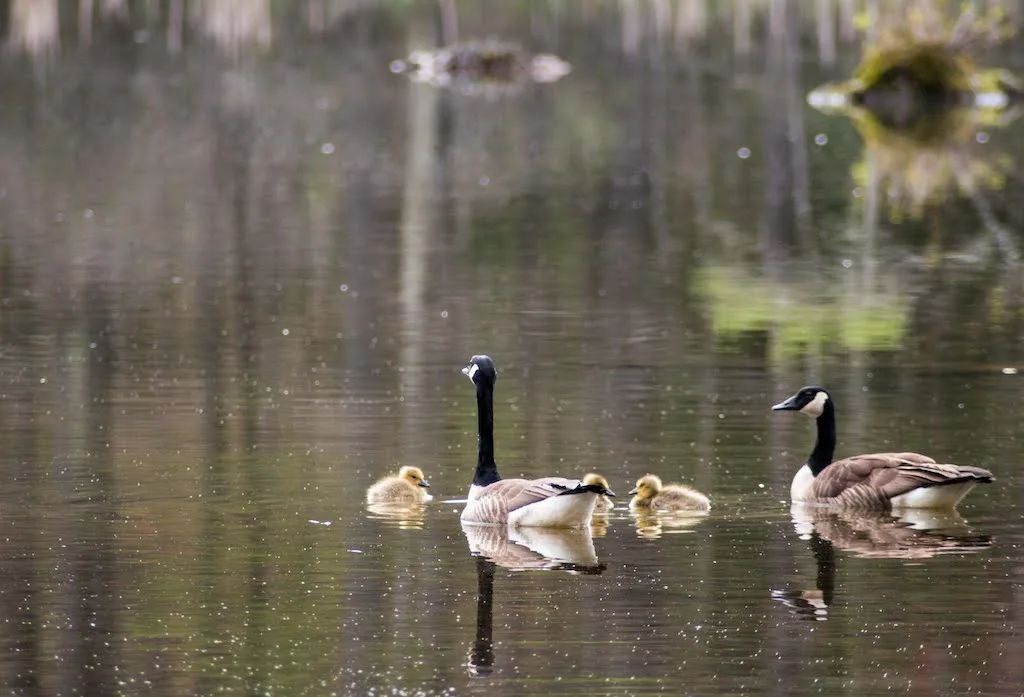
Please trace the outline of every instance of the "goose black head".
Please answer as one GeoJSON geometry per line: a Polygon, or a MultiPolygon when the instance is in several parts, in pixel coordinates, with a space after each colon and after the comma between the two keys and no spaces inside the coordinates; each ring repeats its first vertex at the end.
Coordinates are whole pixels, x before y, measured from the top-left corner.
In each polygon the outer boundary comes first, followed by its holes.
{"type": "Polygon", "coordinates": [[[468,365],[462,369],[463,374],[470,378],[475,384],[480,385],[487,384],[493,386],[497,379],[497,371],[493,361],[488,355],[474,355],[468,365]]]}
{"type": "Polygon", "coordinates": [[[799,411],[813,418],[819,417],[825,410],[826,406],[831,400],[830,396],[824,388],[813,386],[808,386],[803,388],[786,400],[773,406],[771,410],[799,411]]]}

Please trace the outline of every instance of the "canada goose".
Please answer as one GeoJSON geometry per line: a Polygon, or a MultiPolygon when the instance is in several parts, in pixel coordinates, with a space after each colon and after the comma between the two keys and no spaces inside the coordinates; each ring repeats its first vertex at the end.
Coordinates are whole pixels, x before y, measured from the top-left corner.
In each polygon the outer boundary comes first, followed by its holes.
{"type": "Polygon", "coordinates": [[[865,454],[832,462],[836,441],[835,409],[829,393],[821,387],[805,387],[788,399],[773,406],[772,410],[799,411],[817,420],[817,440],[807,463],[795,475],[791,488],[791,498],[795,501],[829,504],[854,508],[886,510],[892,508],[950,508],[956,505],[975,484],[992,482],[992,472],[978,467],[936,463],[932,458],[913,452],[865,454]]]}
{"type": "Polygon", "coordinates": [[[648,474],[638,480],[635,487],[629,493],[634,495],[629,505],[632,510],[647,509],[671,513],[707,513],[710,509],[710,501],[707,496],[686,485],[663,485],[660,478],[652,474],[648,474]]]}
{"type": "Polygon", "coordinates": [[[382,478],[373,484],[367,491],[366,500],[368,504],[403,504],[410,505],[422,503],[428,501],[432,498],[424,489],[430,486],[419,467],[403,466],[398,474],[382,478]]]}
{"type": "Polygon", "coordinates": [[[467,503],[461,515],[462,522],[481,524],[507,524],[512,526],[565,527],[583,527],[589,525],[599,495],[615,496],[613,492],[601,484],[586,484],[579,480],[554,477],[531,479],[500,479],[494,458],[493,421],[493,395],[497,372],[492,359],[485,355],[475,355],[462,371],[476,386],[478,413],[478,460],[467,503]]]}
{"type": "MultiPolygon", "coordinates": [[[[614,503],[607,495],[600,494],[594,508],[596,513],[606,513],[614,508],[614,503]]],[[[583,483],[587,485],[599,485],[608,490],[609,486],[607,480],[601,475],[594,473],[587,473],[583,479],[583,483]]]]}

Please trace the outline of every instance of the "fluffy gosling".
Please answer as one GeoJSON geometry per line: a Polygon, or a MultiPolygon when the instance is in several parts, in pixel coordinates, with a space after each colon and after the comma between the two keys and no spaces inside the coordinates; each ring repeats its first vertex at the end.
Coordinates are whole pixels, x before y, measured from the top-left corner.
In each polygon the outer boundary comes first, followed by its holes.
{"type": "Polygon", "coordinates": [[[629,505],[632,510],[645,509],[670,513],[707,513],[710,509],[710,501],[707,496],[688,486],[679,484],[663,485],[659,477],[652,474],[648,474],[638,480],[635,488],[629,492],[633,497],[629,505]]]}
{"type": "Polygon", "coordinates": [[[366,500],[367,504],[379,504],[383,503],[412,505],[427,502],[432,498],[424,489],[430,486],[420,468],[411,466],[403,466],[398,474],[382,478],[367,489],[366,500]]]}
{"type": "MultiPolygon", "coordinates": [[[[601,494],[598,497],[595,507],[595,512],[604,513],[614,509],[614,503],[607,495],[601,494]]],[[[583,479],[584,485],[599,485],[610,490],[608,482],[603,476],[595,473],[587,473],[583,479]]]]}

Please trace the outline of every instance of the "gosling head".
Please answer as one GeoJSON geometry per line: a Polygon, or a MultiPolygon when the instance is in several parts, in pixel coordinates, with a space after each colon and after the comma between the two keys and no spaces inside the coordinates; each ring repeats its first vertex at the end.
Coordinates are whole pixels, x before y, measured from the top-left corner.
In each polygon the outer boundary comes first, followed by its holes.
{"type": "Polygon", "coordinates": [[[606,492],[605,495],[615,497],[614,493],[610,488],[607,480],[601,475],[594,473],[587,473],[582,480],[585,485],[596,485],[604,488],[606,492]]]}
{"type": "Polygon", "coordinates": [[[830,396],[824,388],[808,385],[786,400],[773,406],[772,411],[798,411],[807,415],[812,418],[816,418],[822,415],[831,401],[830,396]]]}
{"type": "Polygon", "coordinates": [[[420,468],[411,466],[403,466],[400,470],[398,476],[416,486],[428,488],[431,486],[430,485],[424,476],[424,474],[420,468]]]}
{"type": "Polygon", "coordinates": [[[658,494],[662,489],[662,482],[658,476],[651,474],[647,474],[639,479],[636,484],[635,488],[628,493],[634,495],[640,500],[647,500],[652,498],[658,494]]]}
{"type": "Polygon", "coordinates": [[[486,385],[493,386],[497,379],[497,371],[493,361],[488,355],[474,355],[467,366],[462,369],[463,374],[470,378],[477,386],[486,385]]]}

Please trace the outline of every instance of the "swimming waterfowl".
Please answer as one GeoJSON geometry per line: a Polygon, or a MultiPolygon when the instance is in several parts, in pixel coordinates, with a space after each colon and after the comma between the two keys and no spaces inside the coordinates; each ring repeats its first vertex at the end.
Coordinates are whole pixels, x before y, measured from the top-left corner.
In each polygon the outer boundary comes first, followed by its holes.
{"type": "Polygon", "coordinates": [[[978,467],[936,463],[932,458],[913,452],[879,453],[859,455],[832,462],[837,438],[834,403],[828,392],[821,387],[807,386],[771,409],[777,411],[799,411],[817,420],[817,440],[807,463],[796,473],[791,486],[791,498],[795,501],[826,504],[856,508],[885,510],[903,508],[952,508],[978,483],[990,483],[994,478],[990,471],[978,467]]]}
{"type": "Polygon", "coordinates": [[[474,355],[462,372],[473,381],[476,388],[478,415],[478,460],[466,506],[461,515],[462,522],[480,524],[506,524],[512,526],[562,527],[584,527],[589,526],[599,495],[614,496],[612,491],[600,484],[586,484],[580,480],[557,477],[547,477],[535,479],[500,479],[494,457],[493,422],[493,395],[497,374],[493,360],[485,355],[474,355]]]}
{"type": "MultiPolygon", "coordinates": [[[[594,508],[596,513],[603,513],[614,509],[614,503],[607,495],[600,494],[594,508]]],[[[584,484],[591,485],[599,485],[608,490],[609,485],[606,479],[601,475],[594,473],[589,473],[584,476],[583,480],[584,484]]]]}
{"type": "Polygon", "coordinates": [[[403,504],[412,505],[426,502],[432,498],[424,489],[430,486],[419,467],[403,466],[398,474],[382,478],[373,484],[367,491],[366,500],[368,504],[403,504]]]}
{"type": "Polygon", "coordinates": [[[689,512],[698,513],[704,513],[710,511],[710,501],[707,496],[688,486],[679,484],[663,485],[661,480],[657,475],[648,474],[638,480],[635,487],[629,493],[634,495],[629,505],[632,510],[647,509],[664,512],[681,513],[689,512]]]}

